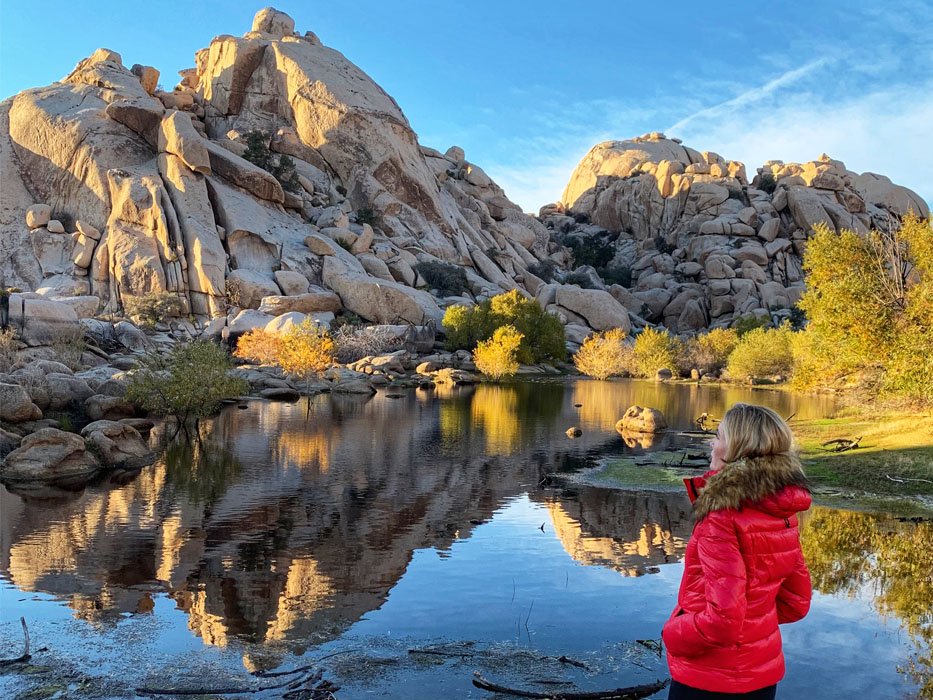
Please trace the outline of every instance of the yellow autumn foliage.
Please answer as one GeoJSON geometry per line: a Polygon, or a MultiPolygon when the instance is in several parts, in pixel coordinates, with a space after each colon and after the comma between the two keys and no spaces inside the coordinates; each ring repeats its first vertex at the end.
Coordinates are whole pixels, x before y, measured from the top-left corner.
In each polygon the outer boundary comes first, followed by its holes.
{"type": "Polygon", "coordinates": [[[515,374],[519,366],[517,357],[523,336],[514,326],[506,325],[496,329],[491,338],[478,343],[473,354],[474,361],[479,371],[497,381],[503,377],[515,374]]]}
{"type": "Polygon", "coordinates": [[[632,349],[624,344],[626,333],[620,327],[606,331],[594,333],[587,337],[573,358],[574,364],[581,373],[603,380],[611,376],[615,376],[630,373],[632,365],[632,349]]]}
{"type": "Polygon", "coordinates": [[[240,337],[233,355],[238,358],[257,362],[261,364],[278,364],[282,349],[282,336],[272,333],[261,328],[257,328],[247,332],[240,337]]]}

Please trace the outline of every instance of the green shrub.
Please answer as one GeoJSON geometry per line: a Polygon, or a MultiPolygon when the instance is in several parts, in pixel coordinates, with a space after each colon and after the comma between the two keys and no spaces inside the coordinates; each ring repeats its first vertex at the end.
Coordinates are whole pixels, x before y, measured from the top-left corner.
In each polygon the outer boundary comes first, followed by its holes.
{"type": "Polygon", "coordinates": [[[276,156],[270,151],[269,146],[270,136],[264,132],[259,130],[253,130],[244,134],[247,148],[243,155],[244,159],[265,170],[271,174],[277,179],[284,189],[294,193],[300,191],[300,185],[294,162],[288,155],[282,154],[276,156]]]}
{"type": "Polygon", "coordinates": [[[50,343],[56,361],[61,362],[74,372],[82,368],[82,356],[86,349],[85,333],[83,327],[63,329],[55,331],[50,343]]]}
{"type": "Polygon", "coordinates": [[[550,282],[554,280],[555,274],[558,268],[558,266],[554,260],[548,258],[532,265],[528,266],[528,272],[536,276],[545,282],[550,282]]]}
{"type": "Polygon", "coordinates": [[[793,343],[794,333],[786,321],[781,327],[772,329],[760,328],[753,329],[742,335],[729,357],[727,365],[729,375],[734,379],[748,380],[755,377],[788,376],[794,368],[793,343]]]}
{"type": "Polygon", "coordinates": [[[232,364],[229,356],[220,346],[206,341],[195,341],[190,343],[177,345],[168,355],[150,354],[140,358],[140,369],[134,371],[127,385],[127,400],[147,411],[160,415],[177,417],[183,426],[190,419],[204,417],[218,410],[223,399],[235,397],[248,391],[248,385],[245,380],[231,375],[232,364]]]}
{"type": "Polygon", "coordinates": [[[373,209],[369,207],[364,207],[357,210],[356,215],[356,221],[360,224],[367,224],[371,226],[376,226],[378,223],[379,217],[373,209]]]}
{"type": "Polygon", "coordinates": [[[442,324],[445,330],[447,348],[452,350],[461,349],[473,350],[479,342],[488,340],[499,326],[512,325],[523,337],[518,352],[519,361],[526,364],[552,360],[562,361],[566,355],[564,327],[557,318],[547,313],[533,300],[526,299],[516,289],[484,301],[472,307],[453,305],[446,310],[442,324]]]}
{"type": "Polygon", "coordinates": [[[655,249],[662,254],[672,254],[676,249],[676,245],[668,242],[666,238],[662,235],[657,235],[654,239],[655,249]]]}
{"type": "Polygon", "coordinates": [[[597,272],[606,284],[617,284],[626,288],[630,288],[632,283],[632,272],[630,267],[619,265],[615,265],[597,269],[597,272]]]}
{"type": "Polygon", "coordinates": [[[583,272],[577,271],[564,275],[563,284],[568,285],[576,285],[584,289],[592,289],[593,285],[590,276],[583,272]]]}
{"type": "Polygon", "coordinates": [[[764,327],[770,324],[770,318],[767,316],[746,315],[741,317],[734,322],[733,327],[740,338],[750,331],[764,327]]]}
{"type": "Polygon", "coordinates": [[[658,330],[649,327],[644,329],[635,339],[633,351],[635,373],[643,377],[654,377],[659,369],[665,368],[673,371],[677,369],[677,358],[680,351],[678,339],[670,334],[666,329],[658,330]]]}
{"type": "Polygon", "coordinates": [[[155,324],[168,318],[180,316],[184,309],[184,303],[178,295],[170,292],[154,292],[138,296],[121,295],[125,314],[138,325],[145,328],[152,328],[155,324]]]}
{"type": "Polygon", "coordinates": [[[596,237],[590,237],[583,240],[575,239],[570,241],[569,246],[572,250],[576,266],[588,265],[597,268],[605,268],[615,255],[615,248],[612,243],[596,237]]]}
{"type": "Polygon", "coordinates": [[[414,268],[421,276],[430,288],[437,289],[441,296],[456,296],[464,294],[469,288],[465,270],[461,267],[439,261],[424,261],[416,264],[414,268]]]}
{"type": "Polygon", "coordinates": [[[769,172],[763,172],[765,173],[760,173],[757,179],[757,188],[769,194],[773,194],[776,188],[777,183],[773,174],[769,172]]]}

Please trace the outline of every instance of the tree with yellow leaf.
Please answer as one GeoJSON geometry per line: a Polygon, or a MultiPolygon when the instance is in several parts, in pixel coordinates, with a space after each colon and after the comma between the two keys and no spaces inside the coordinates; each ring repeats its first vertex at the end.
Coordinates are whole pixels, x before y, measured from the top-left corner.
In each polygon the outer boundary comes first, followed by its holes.
{"type": "Polygon", "coordinates": [[[614,328],[607,331],[594,333],[587,337],[578,351],[573,357],[574,364],[579,371],[589,376],[602,380],[612,376],[616,376],[631,373],[633,364],[633,353],[631,348],[624,343],[626,332],[620,328],[614,328]]]}
{"type": "Polygon", "coordinates": [[[474,361],[479,371],[497,381],[503,377],[514,375],[519,366],[517,357],[522,340],[524,336],[512,325],[506,325],[496,329],[491,338],[478,343],[473,354],[474,361]]]}
{"type": "Polygon", "coordinates": [[[233,353],[234,357],[264,364],[278,364],[282,349],[282,337],[278,334],[267,331],[262,328],[257,328],[247,332],[240,337],[233,353]]]}
{"type": "Polygon", "coordinates": [[[286,372],[304,380],[309,384],[313,377],[317,377],[335,363],[335,345],[328,331],[311,320],[306,318],[302,323],[292,327],[283,335],[277,364],[286,372]]]}

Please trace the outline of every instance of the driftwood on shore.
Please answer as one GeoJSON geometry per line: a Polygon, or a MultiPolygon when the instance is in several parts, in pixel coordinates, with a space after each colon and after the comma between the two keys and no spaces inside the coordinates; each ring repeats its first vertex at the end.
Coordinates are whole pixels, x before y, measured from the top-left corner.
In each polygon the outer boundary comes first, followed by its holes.
{"type": "Polygon", "coordinates": [[[24,649],[23,654],[16,658],[0,660],[0,666],[3,666],[27,661],[31,658],[30,647],[30,640],[28,628],[24,617],[21,617],[20,619],[24,635],[24,649]]]}
{"type": "Polygon", "coordinates": [[[559,691],[541,692],[512,688],[494,683],[486,679],[478,672],[474,672],[473,685],[481,689],[493,692],[513,695],[518,697],[535,698],[546,700],[637,700],[648,697],[658,692],[668,684],[668,680],[659,680],[654,683],[632,686],[603,691],[581,692],[569,692],[559,691]]]}
{"type": "Polygon", "coordinates": [[[822,443],[822,447],[827,448],[826,451],[837,452],[842,452],[859,448],[862,437],[860,437],[853,439],[844,439],[842,438],[830,440],[822,443]]]}

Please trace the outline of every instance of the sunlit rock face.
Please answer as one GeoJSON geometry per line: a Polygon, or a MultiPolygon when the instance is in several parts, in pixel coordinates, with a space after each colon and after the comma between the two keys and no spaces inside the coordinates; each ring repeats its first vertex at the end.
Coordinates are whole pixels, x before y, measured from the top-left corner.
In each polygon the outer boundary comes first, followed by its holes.
{"type": "Polygon", "coordinates": [[[631,271],[630,287],[604,285],[640,322],[658,323],[677,333],[692,333],[710,327],[727,327],[743,316],[762,316],[778,322],[790,317],[791,310],[804,290],[802,254],[815,226],[866,233],[871,229],[889,230],[908,214],[927,218],[930,210],[920,196],[880,175],[850,172],[842,162],[825,155],[805,163],[766,162],[750,180],[744,164],[707,151],[700,152],[656,132],[626,141],[609,141],[595,145],[574,170],[559,203],[542,209],[541,220],[560,237],[611,241],[614,254],[611,264],[631,271]]]}
{"type": "Polygon", "coordinates": [[[469,294],[493,294],[519,286],[532,289],[538,283],[525,269],[551,253],[545,227],[514,205],[491,179],[455,146],[444,153],[422,146],[396,102],[357,66],[309,32],[298,35],[289,16],[269,7],[256,14],[252,30],[241,37],[219,36],[195,55],[195,67],[181,71],[182,80],[171,93],[156,89],[158,70],[145,66],[126,67],[119,53],[101,48],[82,61],[59,83],[22,92],[0,105],[0,160],[3,182],[0,213],[0,280],[32,291],[53,275],[75,278],[108,309],[118,310],[127,298],[168,291],[184,301],[182,312],[204,317],[223,315],[229,307],[225,280],[232,269],[254,271],[276,286],[275,272],[291,272],[336,291],[347,308],[371,321],[387,308],[414,322],[440,319],[439,305],[413,286],[425,284],[412,268],[420,261],[445,261],[468,268],[469,294]],[[322,280],[326,252],[305,242],[321,230],[357,240],[342,267],[322,280]],[[286,156],[295,168],[291,178],[280,182],[246,151],[250,133],[256,131],[273,165],[286,156]],[[367,287],[373,292],[362,298],[355,288],[367,287]]]}

